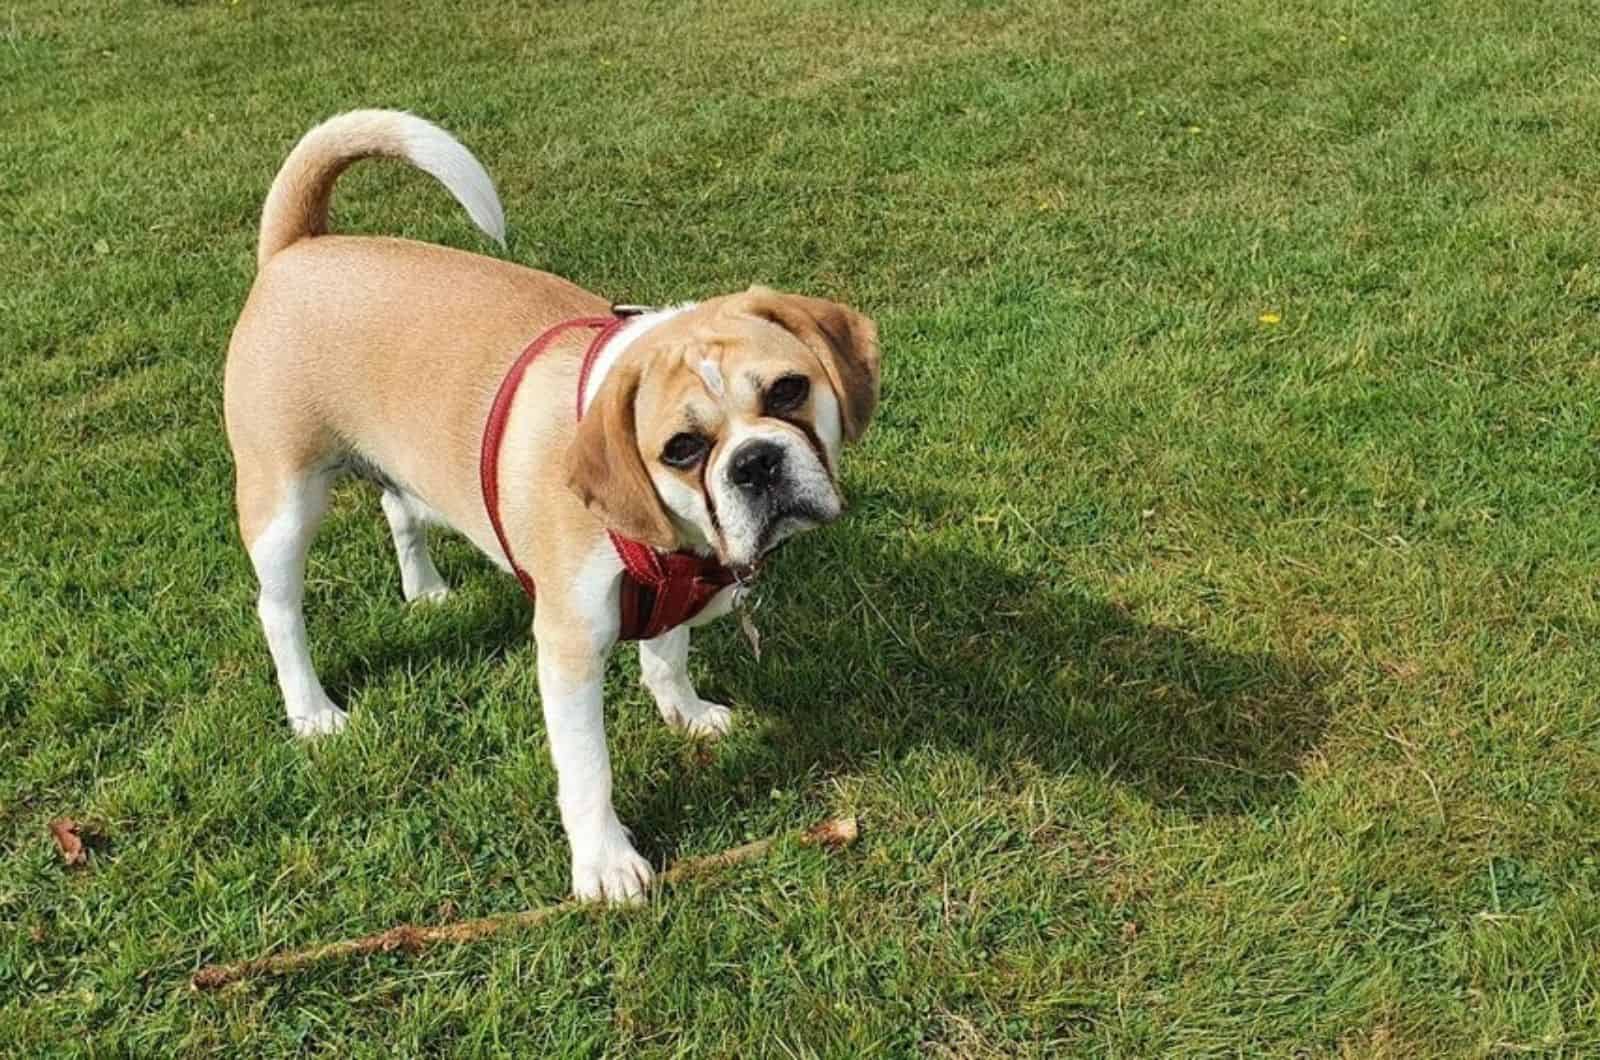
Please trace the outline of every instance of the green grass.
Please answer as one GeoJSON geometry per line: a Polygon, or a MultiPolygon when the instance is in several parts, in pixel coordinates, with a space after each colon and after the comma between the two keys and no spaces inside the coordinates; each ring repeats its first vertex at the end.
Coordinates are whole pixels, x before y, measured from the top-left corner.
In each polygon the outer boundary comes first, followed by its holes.
{"type": "MultiPolygon", "coordinates": [[[[0,10],[0,1053],[271,1055],[1122,1056],[1593,1056],[1600,1048],[1600,675],[1597,175],[1600,171],[1600,28],[1582,4],[1237,2],[1228,5],[937,3],[451,5],[29,2],[0,10]],[[254,224],[269,180],[292,142],[316,120],[357,105],[409,107],[458,133],[496,176],[513,230],[507,255],[628,302],[700,297],[758,281],[850,301],[880,321],[886,356],[882,416],[846,465],[851,515],[785,550],[768,579],[764,661],[751,661],[730,623],[696,641],[702,690],[742,708],[737,732],[707,754],[662,728],[622,652],[607,690],[619,812],[657,863],[855,811],[865,840],[838,857],[786,845],[772,859],[657,896],[643,911],[573,913],[534,933],[410,958],[388,956],[201,996],[185,985],[198,964],[416,922],[510,910],[560,898],[567,875],[520,591],[455,539],[436,549],[457,596],[441,609],[407,609],[375,496],[347,487],[314,554],[308,607],[315,658],[353,729],[314,748],[289,738],[236,538],[219,396],[226,338],[253,275],[254,224]],[[83,818],[103,837],[84,870],[62,868],[45,822],[83,818]]],[[[441,189],[403,167],[366,164],[341,183],[335,225],[491,251],[441,189]]]]}

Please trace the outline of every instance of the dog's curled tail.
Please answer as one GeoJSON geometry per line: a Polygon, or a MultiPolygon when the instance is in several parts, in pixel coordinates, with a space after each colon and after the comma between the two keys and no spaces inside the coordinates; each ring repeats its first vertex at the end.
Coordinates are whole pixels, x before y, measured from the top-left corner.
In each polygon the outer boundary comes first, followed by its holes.
{"type": "Polygon", "coordinates": [[[377,156],[403,159],[439,180],[463,206],[480,229],[504,245],[504,215],[492,180],[477,159],[460,143],[436,125],[403,111],[359,110],[338,115],[309,130],[290,153],[273,182],[263,207],[257,261],[260,268],[274,255],[299,239],[327,232],[329,202],[336,178],[354,161],[377,156]]]}

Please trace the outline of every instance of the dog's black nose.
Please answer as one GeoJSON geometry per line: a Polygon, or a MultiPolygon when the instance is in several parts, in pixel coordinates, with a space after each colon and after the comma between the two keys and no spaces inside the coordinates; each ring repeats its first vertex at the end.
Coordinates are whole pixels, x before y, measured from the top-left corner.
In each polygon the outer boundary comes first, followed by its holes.
{"type": "Polygon", "coordinates": [[[746,443],[732,458],[729,475],[733,484],[743,490],[751,492],[766,492],[783,476],[784,452],[780,446],[772,442],[759,440],[746,443]]]}

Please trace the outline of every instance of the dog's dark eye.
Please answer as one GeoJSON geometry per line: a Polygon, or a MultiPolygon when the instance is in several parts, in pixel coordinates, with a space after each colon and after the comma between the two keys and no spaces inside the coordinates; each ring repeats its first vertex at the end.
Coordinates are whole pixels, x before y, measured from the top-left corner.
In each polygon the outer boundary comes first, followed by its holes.
{"type": "Polygon", "coordinates": [[[704,457],[709,448],[709,441],[702,435],[686,432],[682,432],[670,437],[662,452],[662,461],[671,466],[683,469],[691,468],[704,457]]]}
{"type": "Polygon", "coordinates": [[[766,392],[764,401],[765,411],[769,414],[791,412],[803,404],[809,394],[810,382],[805,376],[791,375],[780,378],[771,385],[766,392]]]}

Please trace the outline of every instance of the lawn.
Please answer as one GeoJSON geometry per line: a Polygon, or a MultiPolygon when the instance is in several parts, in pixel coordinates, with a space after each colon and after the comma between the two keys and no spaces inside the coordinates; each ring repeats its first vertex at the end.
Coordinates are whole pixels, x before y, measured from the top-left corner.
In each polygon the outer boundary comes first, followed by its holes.
{"type": "Polygon", "coordinates": [[[28,0],[0,13],[0,1054],[623,1056],[1592,1056],[1600,1052],[1600,452],[1599,25],[1579,3],[801,3],[163,4],[28,0]],[[312,558],[307,610],[315,660],[353,727],[312,747],[291,739],[253,609],[255,584],[237,539],[220,405],[223,350],[253,274],[255,225],[269,180],[294,140],[320,118],[360,105],[411,108],[460,135],[496,178],[511,226],[503,253],[424,175],[367,162],[340,183],[335,227],[442,242],[554,271],[618,300],[652,304],[763,283],[849,301],[880,322],[886,359],[880,419],[846,461],[847,518],[786,548],[767,576],[759,663],[727,622],[696,641],[701,690],[738,708],[736,731],[712,748],[665,730],[622,651],[607,684],[618,810],[656,865],[855,812],[863,840],[839,854],[782,843],[770,858],[658,893],[638,911],[580,910],[496,942],[364,960],[198,995],[187,984],[199,965],[416,922],[492,914],[559,900],[568,875],[521,591],[456,538],[435,541],[452,600],[407,609],[375,493],[344,486],[312,558]],[[65,868],[46,826],[68,815],[94,836],[86,866],[65,868]]]}

